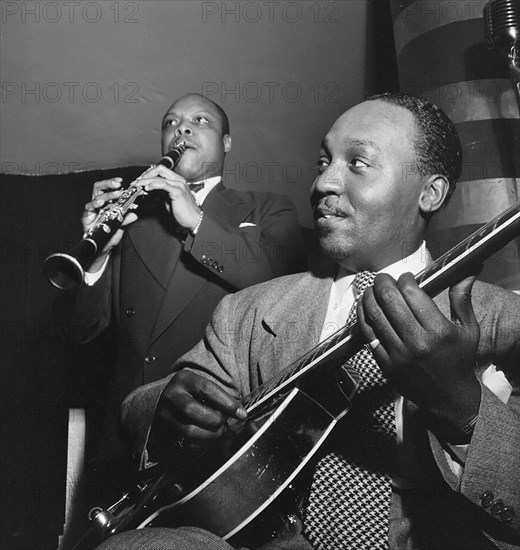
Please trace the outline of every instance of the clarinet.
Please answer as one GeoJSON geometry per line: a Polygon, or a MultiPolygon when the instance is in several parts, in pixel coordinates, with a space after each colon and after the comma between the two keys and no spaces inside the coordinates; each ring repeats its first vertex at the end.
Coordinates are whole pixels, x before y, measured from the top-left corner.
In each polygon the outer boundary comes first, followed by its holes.
{"type": "MultiPolygon", "coordinates": [[[[142,187],[134,185],[133,181],[117,200],[106,205],[101,209],[95,224],[84,235],[82,240],[65,253],[53,253],[44,260],[44,272],[49,281],[57,288],[64,291],[78,290],[84,282],[84,270],[90,263],[96,255],[107,243],[121,226],[127,212],[138,208],[137,200],[148,194],[142,187]]],[[[179,141],[157,162],[170,169],[174,168],[181,158],[186,148],[185,141],[179,141]]]]}

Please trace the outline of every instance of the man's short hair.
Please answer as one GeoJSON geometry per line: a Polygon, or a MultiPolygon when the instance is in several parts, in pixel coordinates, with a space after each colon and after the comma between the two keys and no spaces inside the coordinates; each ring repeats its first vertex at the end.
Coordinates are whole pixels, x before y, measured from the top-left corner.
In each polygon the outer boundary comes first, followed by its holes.
{"type": "Polygon", "coordinates": [[[205,98],[205,99],[213,104],[219,113],[221,117],[222,121],[223,135],[230,134],[230,126],[229,119],[226,113],[220,105],[213,101],[207,98],[205,98]]]}
{"type": "Polygon", "coordinates": [[[414,141],[415,150],[418,160],[416,168],[421,175],[440,174],[447,178],[449,187],[443,206],[447,204],[455,189],[462,167],[462,153],[459,136],[453,123],[444,112],[437,106],[424,99],[412,95],[399,93],[384,93],[368,96],[367,100],[381,100],[404,108],[412,113],[419,129],[419,134],[414,141]]]}

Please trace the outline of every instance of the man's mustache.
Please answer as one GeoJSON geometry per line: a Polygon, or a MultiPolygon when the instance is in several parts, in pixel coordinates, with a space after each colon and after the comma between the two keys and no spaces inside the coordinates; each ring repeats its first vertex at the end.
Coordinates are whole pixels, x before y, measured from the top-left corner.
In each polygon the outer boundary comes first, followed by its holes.
{"type": "Polygon", "coordinates": [[[312,206],[314,219],[326,216],[348,217],[348,213],[344,210],[335,205],[332,200],[325,197],[311,202],[313,202],[312,206]]]}

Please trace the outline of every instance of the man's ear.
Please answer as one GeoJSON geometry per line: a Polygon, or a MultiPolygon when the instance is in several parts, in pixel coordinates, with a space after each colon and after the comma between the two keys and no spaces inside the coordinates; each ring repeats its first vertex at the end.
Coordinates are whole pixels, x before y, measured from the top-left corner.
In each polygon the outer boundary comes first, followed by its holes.
{"type": "Polygon", "coordinates": [[[431,175],[425,182],[419,198],[419,207],[422,212],[426,214],[430,214],[440,209],[445,199],[449,189],[449,184],[447,178],[441,175],[431,175]]]}
{"type": "Polygon", "coordinates": [[[224,152],[227,153],[231,150],[231,148],[232,142],[231,137],[229,134],[225,134],[223,137],[224,152]]]}

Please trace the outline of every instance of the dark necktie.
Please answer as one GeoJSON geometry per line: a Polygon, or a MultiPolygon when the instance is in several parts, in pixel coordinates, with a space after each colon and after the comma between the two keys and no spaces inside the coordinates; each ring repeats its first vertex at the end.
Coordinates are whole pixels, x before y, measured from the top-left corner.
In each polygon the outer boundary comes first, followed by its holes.
{"type": "MultiPolygon", "coordinates": [[[[364,348],[347,363],[360,375],[360,385],[351,410],[342,422],[352,423],[345,432],[345,441],[341,440],[343,431],[337,434],[336,440],[341,442],[336,451],[328,454],[319,461],[315,469],[303,528],[314,548],[321,550],[382,550],[388,548],[388,533],[391,492],[391,465],[395,459],[395,420],[392,390],[384,378],[371,353],[364,348]]],[[[373,283],[375,273],[360,272],[355,277],[356,298],[348,317],[347,324],[357,319],[356,305],[365,289],[373,283]]],[[[342,430],[345,424],[340,424],[335,430],[342,430]]]]}

